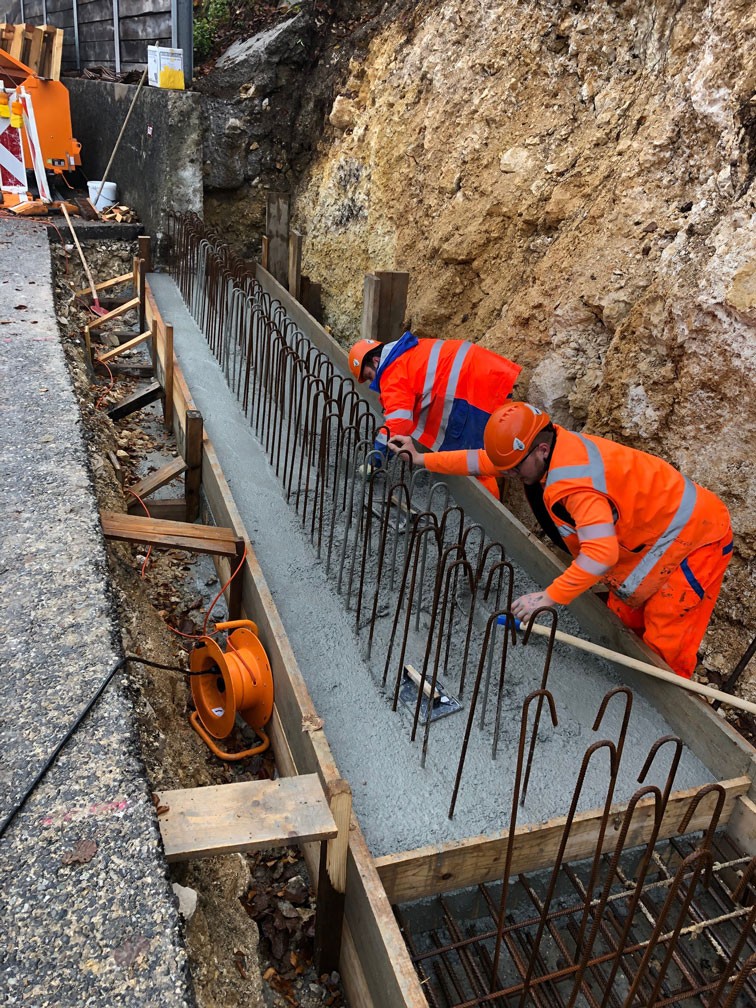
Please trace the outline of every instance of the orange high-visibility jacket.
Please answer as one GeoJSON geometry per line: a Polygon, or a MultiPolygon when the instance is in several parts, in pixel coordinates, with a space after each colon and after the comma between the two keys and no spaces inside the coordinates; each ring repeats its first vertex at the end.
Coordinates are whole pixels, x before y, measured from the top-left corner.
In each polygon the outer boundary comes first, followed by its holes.
{"type": "Polygon", "coordinates": [[[452,340],[417,339],[406,332],[398,342],[385,346],[371,388],[379,393],[388,434],[383,431],[379,441],[384,444],[393,435],[409,435],[431,450],[449,450],[482,446],[484,429],[490,414],[510,396],[521,368],[504,357],[466,341],[452,340]]]}
{"type": "MultiPolygon", "coordinates": [[[[711,492],[688,479],[662,459],[600,437],[573,433],[556,425],[556,439],[544,485],[544,501],[575,561],[546,590],[557,603],[566,604],[599,581],[606,583],[619,598],[637,608],[660,588],[693,550],[721,539],[730,529],[729,514],[724,504],[711,492]]],[[[481,475],[502,475],[484,452],[457,452],[425,457],[426,467],[435,471],[481,475]]]]}

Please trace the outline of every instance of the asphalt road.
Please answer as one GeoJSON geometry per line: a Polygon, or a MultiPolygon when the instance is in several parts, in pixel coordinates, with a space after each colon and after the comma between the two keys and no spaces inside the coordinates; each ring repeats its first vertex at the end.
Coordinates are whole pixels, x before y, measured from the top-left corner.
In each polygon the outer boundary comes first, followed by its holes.
{"type": "MultiPolygon", "coordinates": [[[[66,367],[55,316],[47,230],[36,221],[0,219],[0,252],[4,266],[0,283],[0,621],[0,831],[66,732],[121,657],[107,584],[104,548],[77,407],[66,367]]],[[[152,801],[140,761],[131,707],[121,670],[0,838],[0,1004],[30,1007],[188,1005],[194,1004],[176,903],[168,878],[152,801]]]]}

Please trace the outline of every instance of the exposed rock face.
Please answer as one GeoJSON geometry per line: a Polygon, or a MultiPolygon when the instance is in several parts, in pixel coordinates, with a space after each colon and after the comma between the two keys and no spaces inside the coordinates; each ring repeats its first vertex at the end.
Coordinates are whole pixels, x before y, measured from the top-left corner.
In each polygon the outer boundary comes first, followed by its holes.
{"type": "Polygon", "coordinates": [[[358,331],[365,271],[410,270],[409,313],[418,336],[464,336],[516,359],[525,369],[519,391],[552,409],[559,420],[659,454],[720,494],[732,508],[736,551],[705,656],[710,667],[728,668],[742,652],[756,625],[756,482],[751,456],[756,439],[756,188],[756,12],[747,0],[574,3],[436,1],[412,5],[415,21],[378,22],[365,58],[353,59],[322,118],[323,136],[308,172],[295,189],[293,224],[305,233],[303,271],[322,285],[328,323],[346,341],[358,331]]]}

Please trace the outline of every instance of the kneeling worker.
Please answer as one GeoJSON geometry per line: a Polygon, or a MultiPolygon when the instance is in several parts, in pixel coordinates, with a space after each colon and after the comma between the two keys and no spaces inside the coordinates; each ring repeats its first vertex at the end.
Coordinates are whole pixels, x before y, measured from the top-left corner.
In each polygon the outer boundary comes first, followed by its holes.
{"type": "Polygon", "coordinates": [[[404,437],[391,444],[393,450],[408,451],[415,462],[439,473],[517,477],[525,486],[541,486],[545,505],[575,560],[543,591],[521,596],[512,604],[513,615],[524,621],[539,607],[568,603],[600,581],[610,589],[609,607],[681,676],[691,678],[697,663],[697,652],[712,613],[732,550],[732,532],[727,508],[713,493],[691,481],[662,459],[600,437],[571,432],[551,422],[547,414],[527,403],[512,402],[495,411],[484,430],[485,451],[420,455],[404,437]]]}
{"type": "MultiPolygon", "coordinates": [[[[378,469],[387,451],[387,439],[399,435],[412,436],[431,451],[482,448],[485,425],[493,411],[510,398],[521,367],[491,351],[462,340],[419,339],[407,330],[396,342],[382,344],[374,340],[361,339],[349,350],[349,367],[359,383],[369,381],[371,389],[379,394],[386,425],[376,440],[373,467],[378,469]]],[[[480,481],[498,498],[497,480],[484,478],[480,481]]]]}

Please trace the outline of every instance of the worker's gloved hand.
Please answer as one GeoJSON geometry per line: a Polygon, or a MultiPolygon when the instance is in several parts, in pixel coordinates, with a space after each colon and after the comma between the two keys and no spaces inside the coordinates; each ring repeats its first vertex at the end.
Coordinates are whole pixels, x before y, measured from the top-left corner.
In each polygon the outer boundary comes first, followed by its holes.
{"type": "Polygon", "coordinates": [[[366,463],[360,465],[357,471],[359,476],[367,482],[371,481],[380,469],[380,468],[366,462],[366,463]]]}

